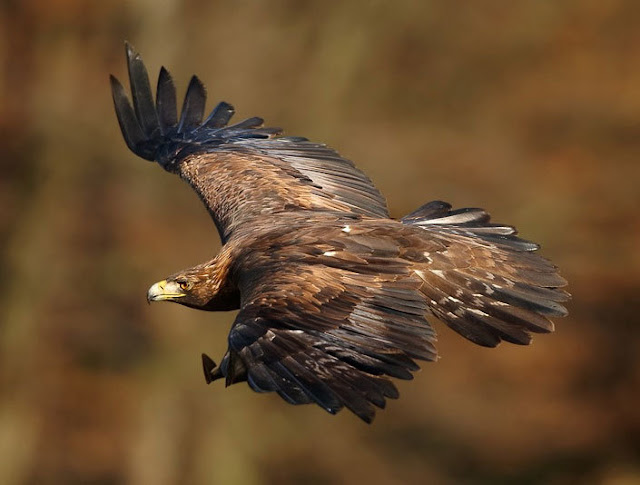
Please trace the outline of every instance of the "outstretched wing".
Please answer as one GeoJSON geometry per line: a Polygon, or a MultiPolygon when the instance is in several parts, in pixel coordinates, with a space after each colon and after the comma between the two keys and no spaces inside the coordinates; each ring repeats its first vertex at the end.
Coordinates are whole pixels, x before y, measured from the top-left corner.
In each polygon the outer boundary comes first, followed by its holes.
{"type": "Polygon", "coordinates": [[[345,406],[368,423],[374,418],[375,406],[383,408],[387,398],[396,398],[398,394],[394,386],[387,378],[411,379],[418,367],[414,360],[436,360],[435,333],[425,319],[427,304],[419,289],[423,282],[411,271],[410,263],[398,258],[398,247],[389,247],[387,255],[382,247],[363,249],[359,252],[345,251],[338,260],[330,250],[318,255],[320,264],[307,264],[302,253],[294,254],[282,264],[274,263],[253,271],[249,282],[243,284],[243,304],[229,335],[229,350],[216,377],[226,376],[227,384],[246,379],[253,390],[260,392],[275,392],[292,404],[316,403],[333,414],[345,406]]]}
{"type": "Polygon", "coordinates": [[[167,170],[178,174],[194,188],[204,203],[217,226],[223,242],[229,239],[236,228],[257,218],[295,210],[334,211],[384,218],[389,216],[385,200],[366,175],[332,149],[300,137],[282,137],[280,128],[263,128],[263,119],[255,117],[227,126],[235,110],[228,103],[220,102],[203,122],[206,97],[205,88],[197,77],[193,76],[188,87],[180,117],[177,112],[175,86],[166,68],[160,70],[155,103],[146,69],[139,54],[127,43],[126,50],[133,103],[133,108],[121,83],[111,75],[112,94],[120,127],[127,145],[134,153],[147,160],[156,161],[167,170]]]}

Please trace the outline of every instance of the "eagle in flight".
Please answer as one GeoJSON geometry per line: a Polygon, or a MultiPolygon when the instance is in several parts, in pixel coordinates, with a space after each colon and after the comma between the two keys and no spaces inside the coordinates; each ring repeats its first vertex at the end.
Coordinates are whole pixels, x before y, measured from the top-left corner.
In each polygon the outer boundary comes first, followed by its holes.
{"type": "Polygon", "coordinates": [[[168,301],[207,311],[239,310],[228,336],[228,348],[219,365],[203,353],[203,366],[207,383],[223,377],[227,386],[244,380],[256,392],[275,392],[291,404],[315,403],[333,414],[346,407],[367,423],[374,419],[375,407],[384,408],[388,398],[398,398],[398,391],[389,378],[410,379],[418,367],[416,360],[436,361],[436,334],[427,317],[434,316],[471,342],[491,348],[503,341],[528,345],[532,333],[547,333],[555,329],[549,318],[568,314],[563,304],[569,297],[555,265],[535,253],[539,245],[518,238],[513,226],[492,223],[486,211],[476,208],[453,209],[447,202],[431,201],[399,220],[391,218],[384,198],[365,174],[328,146],[301,137],[281,136],[281,129],[264,127],[262,118],[254,117],[229,126],[235,108],[221,101],[205,119],[206,90],[198,77],[191,77],[180,115],[177,110],[176,89],[166,68],[160,68],[155,102],[145,66],[139,54],[127,43],[126,52],[133,104],[115,76],[110,78],[115,111],[126,145],[136,154],[180,176],[196,191],[215,223],[223,245],[216,258],[169,276],[148,289],[148,301],[168,301]]]}

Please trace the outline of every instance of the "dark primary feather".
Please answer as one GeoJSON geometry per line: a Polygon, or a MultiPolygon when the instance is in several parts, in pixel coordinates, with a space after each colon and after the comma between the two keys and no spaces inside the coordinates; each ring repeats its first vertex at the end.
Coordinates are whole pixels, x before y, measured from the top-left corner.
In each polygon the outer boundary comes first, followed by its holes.
{"type": "Polygon", "coordinates": [[[175,85],[168,71],[162,66],[159,76],[157,86],[156,108],[158,115],[163,135],[166,135],[177,126],[177,101],[175,85]]]}
{"type": "Polygon", "coordinates": [[[149,160],[148,155],[141,149],[146,140],[146,136],[142,130],[125,92],[124,88],[118,80],[114,77],[110,76],[111,89],[118,121],[126,143],[130,150],[142,157],[149,160]]]}
{"type": "Polygon", "coordinates": [[[195,129],[201,124],[204,113],[206,102],[206,91],[204,86],[197,76],[192,76],[185,97],[178,126],[178,133],[189,132],[195,129]]]}
{"type": "Polygon", "coordinates": [[[149,139],[160,134],[160,128],[156,110],[153,101],[153,96],[147,72],[140,56],[139,56],[127,42],[126,47],[127,54],[129,75],[131,86],[134,109],[142,130],[149,139]]]}
{"type": "Polygon", "coordinates": [[[227,125],[233,115],[235,111],[233,107],[229,104],[223,101],[218,104],[211,113],[208,117],[203,124],[206,128],[215,129],[221,128],[227,125]]]}

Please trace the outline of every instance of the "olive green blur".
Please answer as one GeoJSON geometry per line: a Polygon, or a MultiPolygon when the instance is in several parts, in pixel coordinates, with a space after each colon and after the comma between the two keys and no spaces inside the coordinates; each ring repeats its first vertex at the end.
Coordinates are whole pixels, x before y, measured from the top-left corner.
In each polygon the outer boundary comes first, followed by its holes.
{"type": "Polygon", "coordinates": [[[394,484],[640,484],[640,3],[634,0],[414,1],[155,1],[9,0],[0,10],[0,484],[394,484]],[[194,72],[208,87],[209,109],[222,99],[236,106],[236,120],[261,115],[269,125],[331,145],[366,172],[386,196],[395,218],[432,199],[488,209],[495,221],[517,225],[523,237],[540,243],[570,283],[569,318],[556,319],[557,333],[535,336],[531,347],[478,348],[438,323],[440,362],[426,363],[412,382],[399,382],[400,396],[368,426],[346,411],[332,417],[316,406],[291,407],[275,395],[258,395],[243,384],[224,389],[223,383],[204,384],[200,353],[221,358],[234,314],[201,312],[175,305],[146,305],[146,291],[154,281],[213,257],[220,247],[217,232],[198,198],[185,183],[127,150],[113,111],[108,74],[126,80],[125,39],[141,53],[154,81],[162,64],[171,71],[181,96],[194,72]]]}

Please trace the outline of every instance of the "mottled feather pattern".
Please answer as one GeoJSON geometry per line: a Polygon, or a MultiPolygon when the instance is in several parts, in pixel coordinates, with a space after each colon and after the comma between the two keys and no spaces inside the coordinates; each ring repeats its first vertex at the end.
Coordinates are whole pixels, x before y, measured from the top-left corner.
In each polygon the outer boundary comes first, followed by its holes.
{"type": "Polygon", "coordinates": [[[229,125],[235,109],[221,101],[205,119],[206,89],[197,77],[192,77],[179,115],[174,82],[166,69],[160,69],[155,102],[146,70],[139,55],[127,44],[126,49],[132,96],[131,104],[122,85],[111,76],[112,93],[118,121],[128,148],[146,160],[153,160],[191,185],[207,208],[220,233],[223,249],[213,260],[172,275],[161,283],[181,289],[164,296],[156,284],[147,296],[207,311],[240,309],[228,336],[228,348],[219,365],[203,353],[202,364],[207,384],[222,378],[227,385],[245,381],[257,392],[275,392],[291,404],[315,403],[333,414],[346,407],[366,422],[372,422],[376,410],[399,395],[391,379],[412,379],[420,361],[436,361],[436,333],[428,319],[435,317],[475,344],[492,347],[502,341],[528,345],[533,333],[552,332],[551,317],[566,316],[566,282],[552,263],[535,253],[539,245],[519,238],[513,226],[493,223],[487,211],[477,208],[453,209],[447,202],[431,201],[400,220],[390,219],[385,199],[366,175],[332,149],[301,137],[284,137],[279,128],[263,128],[263,119],[255,117],[229,125]]]}

